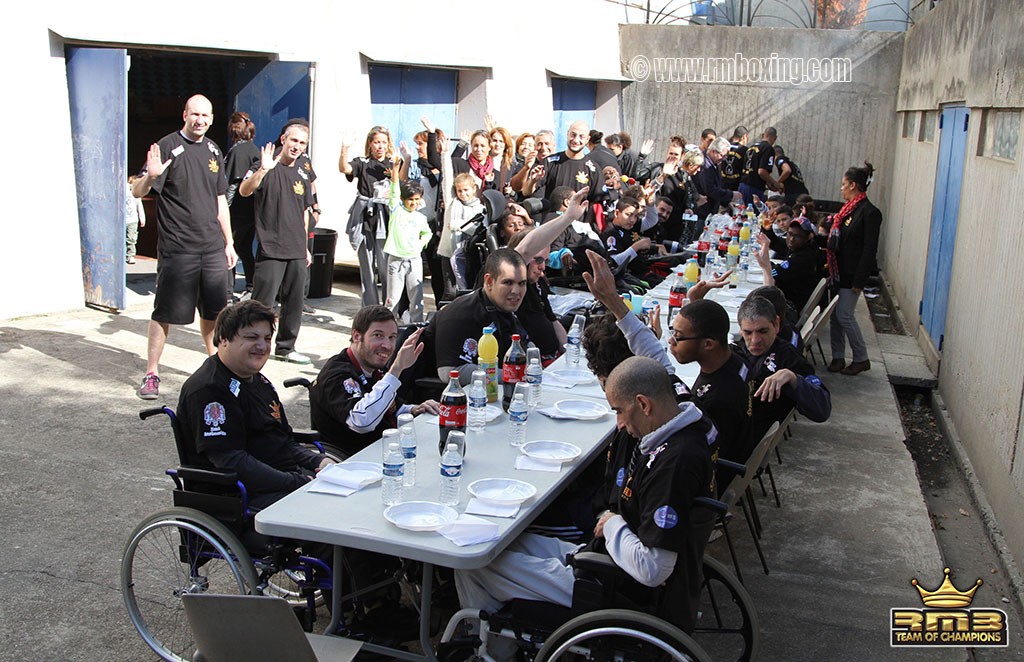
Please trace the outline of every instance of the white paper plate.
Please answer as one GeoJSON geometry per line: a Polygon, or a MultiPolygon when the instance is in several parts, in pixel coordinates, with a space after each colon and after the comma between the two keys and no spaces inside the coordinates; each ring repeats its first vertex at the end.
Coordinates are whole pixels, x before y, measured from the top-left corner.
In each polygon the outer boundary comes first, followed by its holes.
{"type": "Polygon", "coordinates": [[[501,417],[504,413],[500,407],[492,404],[488,404],[485,409],[485,421],[488,423],[493,421],[501,417]]]}
{"type": "Polygon", "coordinates": [[[569,368],[561,368],[563,369],[553,370],[551,373],[556,379],[566,383],[570,383],[574,385],[583,385],[595,382],[598,379],[588,370],[569,368]]]}
{"type": "Polygon", "coordinates": [[[608,414],[610,410],[605,406],[599,403],[587,400],[573,399],[567,399],[556,402],[555,407],[562,414],[583,420],[591,420],[600,418],[608,414]]]}
{"type": "Polygon", "coordinates": [[[521,447],[522,453],[535,460],[548,463],[560,463],[572,461],[581,455],[581,449],[573,444],[559,441],[540,440],[528,442],[521,447]]]}
{"type": "Polygon", "coordinates": [[[537,490],[534,485],[520,480],[501,478],[489,478],[475,481],[469,484],[468,489],[469,493],[483,502],[496,505],[518,505],[535,495],[537,490]]]}
{"type": "Polygon", "coordinates": [[[413,531],[434,531],[444,525],[457,519],[459,515],[454,508],[433,502],[419,501],[410,501],[388,507],[383,514],[386,520],[398,527],[413,531]]]}

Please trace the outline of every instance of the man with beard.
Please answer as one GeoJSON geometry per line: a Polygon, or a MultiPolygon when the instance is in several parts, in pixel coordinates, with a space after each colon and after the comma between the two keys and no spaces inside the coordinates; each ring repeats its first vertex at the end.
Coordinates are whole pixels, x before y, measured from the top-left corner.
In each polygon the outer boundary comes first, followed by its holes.
{"type": "Polygon", "coordinates": [[[384,371],[395,349],[398,327],[394,314],[385,306],[371,305],[361,309],[353,320],[350,347],[328,360],[312,385],[309,392],[311,425],[322,434],[323,440],[339,448],[350,456],[380,438],[384,429],[396,427],[397,415],[408,412],[417,415],[424,412],[438,414],[438,404],[431,399],[414,406],[402,403],[397,396],[402,372],[413,364],[425,349],[420,340],[421,330],[414,331],[400,347],[390,368],[384,371]]]}
{"type": "Polygon", "coordinates": [[[522,192],[525,196],[532,196],[537,189],[541,190],[539,197],[548,198],[557,186],[568,186],[576,191],[589,186],[590,199],[594,200],[601,189],[602,174],[598,164],[583,152],[590,137],[590,129],[584,121],[575,121],[567,130],[567,149],[563,152],[551,155],[545,161],[538,161],[539,165],[535,165],[523,185],[522,192]]]}

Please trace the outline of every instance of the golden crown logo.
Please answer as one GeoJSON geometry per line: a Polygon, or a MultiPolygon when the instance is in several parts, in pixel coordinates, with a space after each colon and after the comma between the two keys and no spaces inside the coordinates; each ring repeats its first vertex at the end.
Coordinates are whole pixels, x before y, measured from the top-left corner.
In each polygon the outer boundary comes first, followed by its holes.
{"type": "Polygon", "coordinates": [[[581,170],[576,174],[575,179],[577,183],[583,184],[587,184],[589,181],[586,172],[581,170]]]}
{"type": "Polygon", "coordinates": [[[933,591],[929,591],[920,586],[916,578],[911,580],[911,584],[916,587],[925,606],[931,608],[967,608],[972,602],[976,591],[983,583],[982,579],[977,579],[975,585],[967,591],[959,591],[949,579],[950,570],[947,566],[944,570],[945,578],[937,589],[933,591]]]}
{"type": "Polygon", "coordinates": [[[296,195],[300,195],[300,196],[304,194],[304,184],[300,181],[296,181],[293,185],[293,191],[296,195]]]}
{"type": "Polygon", "coordinates": [[[219,173],[219,165],[215,158],[210,158],[208,165],[209,170],[213,173],[219,173]]]}

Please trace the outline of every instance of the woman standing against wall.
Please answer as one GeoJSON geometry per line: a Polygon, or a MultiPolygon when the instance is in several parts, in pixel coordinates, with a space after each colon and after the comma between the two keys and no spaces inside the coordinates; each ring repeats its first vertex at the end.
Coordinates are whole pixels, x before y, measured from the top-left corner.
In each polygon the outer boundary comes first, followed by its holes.
{"type": "Polygon", "coordinates": [[[870,369],[865,342],[855,316],[857,301],[869,277],[876,270],[876,255],[882,219],[881,211],[867,199],[866,191],[873,179],[874,166],[865,161],[864,167],[850,167],[842,179],[841,194],[845,204],[832,219],[826,242],[828,267],[833,293],[838,294],[839,300],[831,320],[831,340],[832,360],[828,367],[829,372],[841,372],[846,375],[855,375],[870,369]],[[852,352],[852,361],[848,366],[845,362],[845,345],[848,338],[852,352]]]}
{"type": "Polygon", "coordinates": [[[246,291],[252,293],[255,259],[253,245],[255,237],[254,198],[237,195],[237,189],[248,171],[254,166],[258,167],[260,162],[260,149],[254,145],[255,126],[246,112],[234,112],[229,119],[228,128],[232,146],[227,154],[225,168],[228,185],[226,198],[230,211],[234,247],[244,272],[245,286],[246,291]]]}

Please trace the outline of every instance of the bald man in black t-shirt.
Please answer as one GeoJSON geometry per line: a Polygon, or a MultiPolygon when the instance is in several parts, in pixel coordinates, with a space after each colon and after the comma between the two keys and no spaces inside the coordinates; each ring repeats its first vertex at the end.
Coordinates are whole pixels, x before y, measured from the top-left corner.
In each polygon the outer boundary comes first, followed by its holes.
{"type": "Polygon", "coordinates": [[[156,399],[159,395],[159,363],[171,324],[183,325],[193,323],[197,304],[200,312],[200,328],[207,354],[214,354],[213,335],[216,317],[228,302],[229,271],[238,260],[234,248],[226,195],[227,183],[224,173],[224,159],[220,148],[205,135],[213,121],[212,103],[205,96],[196,95],[187,100],[183,114],[184,127],[179,131],[168,135],[150,147],[142,174],[132,186],[133,197],[142,198],[152,190],[157,196],[157,216],[159,228],[157,287],[153,313],[147,330],[147,372],[136,394],[143,399],[156,399]]]}

